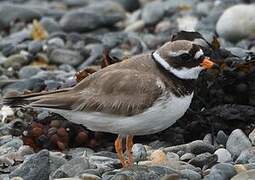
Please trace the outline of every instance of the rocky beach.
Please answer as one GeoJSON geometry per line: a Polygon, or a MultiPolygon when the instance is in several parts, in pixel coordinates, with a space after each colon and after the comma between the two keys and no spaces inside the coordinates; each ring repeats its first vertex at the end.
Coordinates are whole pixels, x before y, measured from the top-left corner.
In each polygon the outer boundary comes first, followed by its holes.
{"type": "Polygon", "coordinates": [[[66,0],[0,0],[0,180],[108,180],[213,180],[246,180],[255,179],[255,2],[250,0],[66,0]],[[12,108],[2,105],[3,97],[7,94],[14,94],[18,95],[73,87],[83,79],[102,68],[141,53],[153,51],[168,41],[175,41],[180,39],[193,40],[201,46],[205,54],[216,62],[220,68],[202,72],[198,79],[192,103],[185,115],[169,128],[156,134],[135,137],[132,150],[135,163],[131,166],[123,169],[114,149],[114,141],[117,135],[101,132],[94,132],[81,125],[71,123],[59,115],[41,109],[23,108],[12,108]]]}

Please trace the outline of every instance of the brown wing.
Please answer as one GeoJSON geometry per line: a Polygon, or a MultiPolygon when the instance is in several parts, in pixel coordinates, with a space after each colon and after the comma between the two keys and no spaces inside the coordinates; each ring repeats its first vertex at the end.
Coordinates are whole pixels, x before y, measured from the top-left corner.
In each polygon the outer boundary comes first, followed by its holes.
{"type": "Polygon", "coordinates": [[[114,71],[106,71],[98,76],[93,82],[90,82],[90,86],[82,91],[79,96],[78,100],[72,105],[72,109],[79,111],[97,111],[114,114],[130,115],[135,114],[142,112],[146,108],[151,106],[157,98],[161,95],[164,90],[164,84],[159,78],[149,73],[140,74],[137,70],[125,69],[121,71],[118,70],[114,71]]]}

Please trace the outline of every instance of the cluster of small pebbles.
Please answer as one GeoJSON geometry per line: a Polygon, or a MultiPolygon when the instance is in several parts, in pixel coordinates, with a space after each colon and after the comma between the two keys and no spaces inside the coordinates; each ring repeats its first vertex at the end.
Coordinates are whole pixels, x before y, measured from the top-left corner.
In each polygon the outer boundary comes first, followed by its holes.
{"type": "Polygon", "coordinates": [[[0,0],[0,99],[7,93],[15,93],[22,94],[34,92],[49,91],[71,87],[90,74],[106,66],[137,54],[154,50],[169,40],[186,39],[185,31],[195,31],[200,33],[195,34],[203,43],[204,52],[218,64],[220,68],[202,73],[197,83],[193,100],[188,112],[171,127],[164,131],[156,134],[138,137],[134,138],[133,154],[135,162],[134,166],[122,169],[113,147],[115,135],[90,131],[84,127],[69,122],[57,115],[42,110],[2,107],[0,103],[0,180],[39,180],[57,179],[68,180],[98,180],[152,179],[211,180],[215,179],[224,180],[255,179],[255,39],[255,3],[251,0],[212,0],[208,1],[198,0],[62,0],[55,1],[42,0],[0,0]]]}

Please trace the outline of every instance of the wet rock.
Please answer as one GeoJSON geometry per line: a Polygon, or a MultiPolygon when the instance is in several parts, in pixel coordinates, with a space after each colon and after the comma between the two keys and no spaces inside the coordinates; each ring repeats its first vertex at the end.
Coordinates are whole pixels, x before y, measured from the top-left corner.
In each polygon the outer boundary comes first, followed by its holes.
{"type": "Polygon", "coordinates": [[[42,71],[39,67],[33,66],[24,66],[19,70],[18,75],[20,79],[26,79],[30,78],[34,76],[38,73],[42,71]]]}
{"type": "Polygon", "coordinates": [[[21,80],[14,83],[8,85],[3,88],[3,92],[4,94],[11,91],[14,91],[22,93],[23,92],[26,90],[30,90],[34,92],[38,92],[42,90],[43,88],[44,90],[45,85],[43,80],[42,79],[34,78],[32,79],[21,80]]]}
{"type": "Polygon", "coordinates": [[[96,155],[91,155],[93,156],[89,157],[89,162],[92,164],[96,165],[98,167],[120,167],[120,160],[118,159],[113,158],[109,157],[100,156],[96,155]]]}
{"type": "Polygon", "coordinates": [[[48,33],[56,32],[61,30],[61,28],[59,24],[52,18],[47,17],[43,17],[40,21],[41,24],[45,29],[48,33]]]}
{"type": "Polygon", "coordinates": [[[190,160],[188,163],[201,168],[205,165],[206,165],[217,162],[217,156],[215,155],[213,155],[209,153],[202,153],[204,154],[200,154],[190,160]]]}
{"type": "Polygon", "coordinates": [[[249,138],[252,143],[252,145],[255,145],[255,129],[249,134],[249,138]]]}
{"type": "Polygon", "coordinates": [[[51,152],[49,157],[50,165],[49,169],[51,177],[53,173],[59,168],[63,165],[67,163],[68,161],[59,155],[52,153],[51,152]]]}
{"type": "Polygon", "coordinates": [[[222,163],[229,162],[233,161],[233,160],[229,151],[224,148],[219,148],[221,149],[217,149],[214,153],[215,154],[218,156],[218,162],[222,163]]]}
{"type": "Polygon", "coordinates": [[[173,160],[174,161],[178,161],[179,159],[179,158],[178,154],[172,152],[168,152],[166,155],[166,156],[169,161],[173,160]]]}
{"type": "Polygon", "coordinates": [[[28,22],[33,20],[34,19],[38,19],[41,17],[40,13],[33,9],[25,6],[20,5],[8,4],[4,4],[6,5],[1,5],[0,10],[0,29],[2,29],[6,27],[9,27],[11,22],[18,21],[16,20],[28,22]]]}
{"type": "Polygon", "coordinates": [[[243,150],[236,160],[236,163],[242,163],[240,164],[250,163],[254,163],[255,161],[255,147],[253,147],[243,150]]]}
{"type": "Polygon", "coordinates": [[[182,170],[180,171],[181,177],[182,178],[186,179],[184,178],[186,178],[190,180],[197,180],[201,179],[201,175],[198,173],[194,171],[187,169],[182,170]]]}
{"type": "Polygon", "coordinates": [[[84,173],[79,176],[81,180],[99,180],[102,179],[98,176],[93,174],[86,173],[84,173]]]}
{"type": "Polygon", "coordinates": [[[177,152],[181,150],[182,150],[186,152],[190,152],[194,154],[200,154],[206,152],[213,153],[215,149],[214,146],[211,145],[203,142],[202,140],[197,140],[187,144],[174,146],[165,148],[164,149],[165,152],[177,152]]]}
{"type": "Polygon", "coordinates": [[[52,63],[59,64],[68,64],[73,66],[77,66],[78,65],[83,61],[83,57],[81,56],[79,52],[70,50],[68,49],[55,49],[50,53],[49,58],[52,63]]]}
{"type": "Polygon", "coordinates": [[[88,31],[101,27],[107,27],[112,26],[117,22],[122,20],[125,19],[125,12],[121,6],[117,3],[110,1],[101,1],[103,2],[93,3],[87,6],[83,9],[74,10],[69,12],[64,15],[60,21],[60,24],[64,31],[72,32],[81,32],[88,31]]]}
{"type": "Polygon", "coordinates": [[[235,130],[231,133],[226,144],[226,148],[232,155],[234,159],[238,157],[242,151],[246,149],[251,147],[252,146],[251,143],[248,138],[243,132],[242,130],[238,129],[235,130]]]}
{"type": "Polygon", "coordinates": [[[0,146],[0,155],[1,155],[11,152],[16,152],[23,144],[22,140],[18,138],[13,138],[13,139],[0,146]]]}
{"type": "Polygon", "coordinates": [[[228,136],[221,130],[219,131],[218,132],[216,138],[216,142],[221,145],[224,145],[225,146],[228,139],[228,136]]]}
{"type": "Polygon", "coordinates": [[[156,1],[146,4],[142,11],[142,12],[141,16],[143,21],[144,21],[146,25],[151,25],[155,24],[162,18],[164,14],[164,10],[163,3],[160,1],[156,1]]]}
{"type": "Polygon", "coordinates": [[[67,155],[73,158],[77,158],[82,156],[89,157],[93,154],[94,154],[94,151],[93,150],[89,148],[80,147],[78,148],[74,148],[70,149],[67,153],[67,155]]]}
{"type": "Polygon", "coordinates": [[[187,161],[195,157],[195,155],[191,153],[185,153],[184,155],[180,157],[180,160],[183,161],[187,161]]]}
{"type": "Polygon", "coordinates": [[[56,170],[52,175],[53,178],[58,178],[73,177],[82,174],[84,171],[85,170],[90,168],[90,164],[88,160],[86,158],[80,157],[79,158],[75,158],[69,161],[56,170]]]}
{"type": "Polygon", "coordinates": [[[205,176],[204,179],[205,180],[215,180],[213,179],[222,180],[228,180],[236,174],[236,172],[234,166],[232,164],[224,163],[219,163],[212,167],[211,171],[210,171],[209,175],[205,176]]]}
{"type": "Polygon", "coordinates": [[[32,179],[36,179],[47,180],[49,176],[49,169],[48,167],[50,166],[49,159],[49,151],[47,150],[43,150],[32,156],[19,167],[12,172],[11,171],[10,178],[18,176],[23,178],[25,180],[32,179]]]}
{"type": "Polygon", "coordinates": [[[251,169],[253,170],[249,170],[244,172],[239,173],[230,179],[233,180],[249,180],[254,179],[255,175],[255,169],[251,169]]]}
{"type": "Polygon", "coordinates": [[[146,159],[147,155],[147,152],[144,146],[141,144],[136,143],[136,144],[133,145],[132,150],[133,157],[135,162],[138,162],[146,159]]]}
{"type": "Polygon", "coordinates": [[[253,34],[254,34],[255,30],[255,21],[253,18],[255,14],[255,5],[250,5],[240,4],[231,7],[226,10],[225,11],[217,22],[216,29],[220,36],[221,36],[230,41],[234,41],[235,42],[240,40],[253,34]]]}
{"type": "Polygon", "coordinates": [[[177,19],[178,27],[179,30],[182,31],[180,30],[189,31],[195,31],[195,28],[198,23],[198,18],[194,16],[183,16],[185,17],[181,17],[177,19]]]}
{"type": "Polygon", "coordinates": [[[43,49],[43,43],[40,41],[31,41],[28,46],[28,50],[31,54],[35,54],[39,52],[43,49]]]}
{"type": "Polygon", "coordinates": [[[54,37],[54,38],[49,39],[47,43],[51,46],[58,48],[64,48],[65,47],[65,43],[64,40],[58,37],[54,37]]]}
{"type": "Polygon", "coordinates": [[[140,3],[139,0],[115,0],[113,1],[117,2],[122,5],[125,10],[129,11],[133,11],[139,8],[140,7],[140,3]]]}
{"type": "Polygon", "coordinates": [[[168,168],[161,166],[154,166],[150,167],[139,165],[140,166],[135,165],[129,168],[125,168],[120,171],[115,171],[107,172],[102,175],[102,179],[132,179],[136,180],[141,179],[161,179],[159,178],[167,175],[174,174],[176,172],[168,168]]]}
{"type": "Polygon", "coordinates": [[[12,55],[7,58],[2,62],[0,63],[4,66],[3,67],[7,68],[15,66],[22,67],[20,66],[25,65],[29,63],[29,59],[25,56],[20,54],[15,54],[17,55],[12,55]]]}

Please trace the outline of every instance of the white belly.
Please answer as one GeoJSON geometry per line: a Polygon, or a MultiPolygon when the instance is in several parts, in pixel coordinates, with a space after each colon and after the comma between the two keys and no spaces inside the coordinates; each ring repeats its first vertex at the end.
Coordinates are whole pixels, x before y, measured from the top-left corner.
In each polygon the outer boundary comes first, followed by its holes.
{"type": "Polygon", "coordinates": [[[107,132],[126,135],[130,134],[135,135],[143,135],[156,133],[163,130],[167,128],[173,124],[181,117],[182,117],[190,105],[193,96],[193,92],[191,95],[182,97],[177,97],[173,95],[167,97],[163,97],[159,100],[151,107],[147,110],[142,113],[132,116],[121,116],[123,117],[97,112],[88,112],[90,113],[82,112],[76,112],[63,110],[47,109],[61,115],[67,119],[75,123],[84,125],[89,129],[95,131],[107,132]]]}

